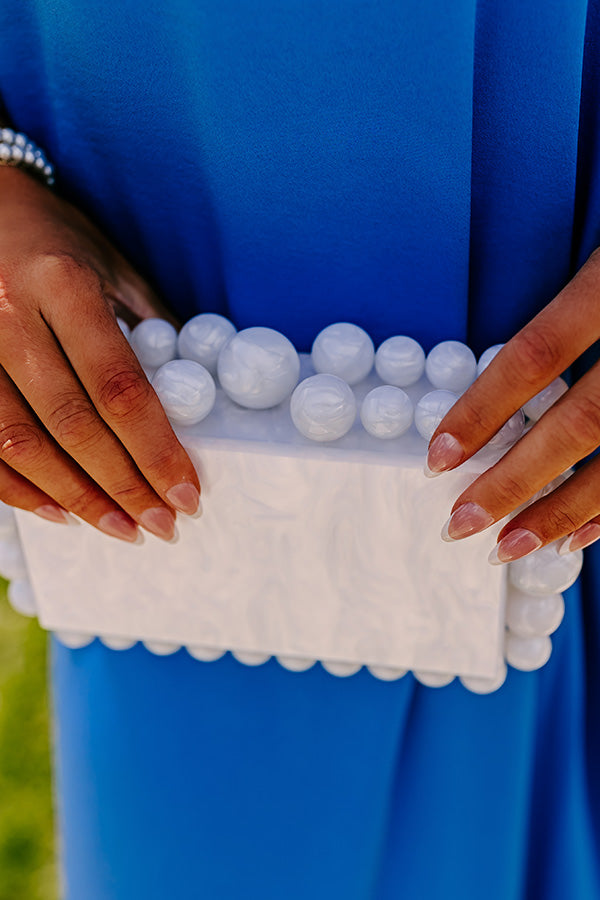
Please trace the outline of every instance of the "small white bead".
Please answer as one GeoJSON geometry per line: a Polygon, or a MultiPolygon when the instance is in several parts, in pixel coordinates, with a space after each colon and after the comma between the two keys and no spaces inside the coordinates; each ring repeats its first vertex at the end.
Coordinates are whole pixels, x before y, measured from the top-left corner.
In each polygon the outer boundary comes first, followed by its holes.
{"type": "Polygon", "coordinates": [[[265,409],[274,407],[287,398],[297,384],[300,371],[300,362],[297,352],[289,340],[280,333],[270,328],[256,327],[243,330],[230,337],[219,353],[217,368],[220,384],[228,396],[241,406],[253,409],[265,409]]]}
{"type": "Polygon", "coordinates": [[[444,390],[436,390],[426,394],[417,402],[414,415],[415,425],[419,433],[425,440],[429,441],[434,432],[444,417],[457,400],[458,396],[452,392],[444,390]]]}
{"type": "Polygon", "coordinates": [[[458,394],[462,393],[475,379],[477,372],[477,365],[475,357],[471,350],[464,343],[456,341],[444,341],[433,347],[426,359],[425,372],[428,379],[434,387],[451,391],[458,394]]]}
{"type": "Polygon", "coordinates": [[[356,416],[356,401],[352,390],[346,382],[334,375],[320,374],[309,377],[302,381],[293,392],[290,404],[290,414],[295,427],[306,437],[319,442],[333,441],[340,438],[348,432],[354,423],[356,416]]]}
{"type": "Polygon", "coordinates": [[[28,579],[18,579],[10,582],[7,593],[8,600],[13,609],[17,612],[26,616],[33,617],[37,614],[36,601],[32,586],[28,579]]]}
{"type": "Polygon", "coordinates": [[[560,377],[558,377],[545,388],[528,401],[523,407],[524,412],[528,418],[534,421],[539,420],[546,411],[568,390],[568,386],[565,380],[560,377]]]}
{"type": "Polygon", "coordinates": [[[522,671],[532,671],[541,668],[549,660],[552,650],[552,645],[550,637],[546,636],[526,638],[513,634],[509,630],[505,638],[505,654],[506,660],[512,667],[522,671]]]}
{"type": "Polygon", "coordinates": [[[13,141],[14,145],[22,149],[24,149],[27,144],[27,140],[25,136],[20,133],[16,133],[13,141]]]}
{"type": "Polygon", "coordinates": [[[225,654],[225,650],[218,648],[212,648],[202,645],[187,645],[186,649],[190,656],[202,662],[212,662],[218,660],[225,654]]]}
{"type": "Polygon", "coordinates": [[[477,375],[479,376],[488,366],[505,344],[496,344],[485,350],[480,357],[477,366],[477,375]]]}
{"type": "Polygon", "coordinates": [[[537,595],[560,593],[570,587],[576,580],[581,570],[583,562],[583,551],[579,550],[560,556],[557,550],[557,543],[555,542],[509,564],[509,581],[513,586],[526,593],[537,595]]]}
{"type": "Polygon", "coordinates": [[[109,649],[120,651],[127,650],[134,646],[137,642],[137,640],[128,638],[120,637],[112,635],[101,635],[100,638],[101,642],[109,649]]]}
{"type": "Polygon", "coordinates": [[[522,409],[518,409],[494,436],[488,441],[489,445],[500,448],[508,447],[515,443],[523,434],[525,427],[525,416],[522,409]]]}
{"type": "Polygon", "coordinates": [[[44,175],[48,178],[53,175],[53,170],[51,166],[49,165],[45,165],[43,171],[44,175]]]}
{"type": "Polygon", "coordinates": [[[7,143],[12,144],[15,138],[15,133],[13,129],[7,128],[2,128],[0,131],[0,140],[7,143]]]}
{"type": "Polygon", "coordinates": [[[338,677],[348,677],[353,675],[362,668],[361,664],[341,662],[342,661],[322,660],[321,664],[324,669],[331,674],[338,677]]]}
{"type": "Polygon", "coordinates": [[[460,680],[464,687],[474,693],[483,695],[491,693],[499,689],[506,680],[507,672],[507,665],[503,662],[495,678],[486,678],[474,676],[461,676],[460,680]]]}
{"type": "Polygon", "coordinates": [[[422,685],[434,688],[443,687],[451,683],[454,679],[455,675],[447,673],[441,673],[422,670],[416,670],[412,672],[414,676],[422,685]]]}
{"type": "Polygon", "coordinates": [[[7,161],[11,159],[12,155],[12,151],[10,146],[6,144],[0,144],[0,160],[7,161]]]}
{"type": "Polygon", "coordinates": [[[506,608],[506,623],[512,633],[522,637],[544,636],[553,633],[559,626],[563,618],[565,609],[563,596],[559,593],[546,595],[533,595],[525,593],[511,586],[508,592],[506,608]]]}
{"type": "Polygon", "coordinates": [[[161,641],[156,641],[149,640],[141,642],[147,650],[155,655],[163,656],[172,654],[176,652],[180,649],[181,645],[177,643],[161,641]]]}
{"type": "Polygon", "coordinates": [[[375,354],[375,367],[378,375],[384,383],[399,387],[405,387],[416,383],[423,375],[425,368],[425,354],[423,349],[417,341],[407,336],[393,336],[382,343],[375,354]]]}
{"type": "Polygon", "coordinates": [[[276,658],[280,665],[290,671],[299,672],[305,671],[315,666],[316,660],[312,658],[298,657],[283,655],[276,656],[276,658]]]}
{"type": "Polygon", "coordinates": [[[328,326],[318,334],[312,346],[311,357],[316,373],[335,375],[352,385],[364,379],[372,369],[374,360],[374,345],[368,333],[354,324],[342,322],[328,326]]]}
{"type": "Polygon", "coordinates": [[[28,165],[33,165],[36,158],[32,150],[26,150],[24,154],[24,163],[28,165]]]}
{"type": "Polygon", "coordinates": [[[226,342],[236,333],[236,329],[230,321],[221,315],[209,313],[196,315],[182,327],[178,337],[178,353],[181,358],[193,360],[204,366],[212,375],[216,377],[218,358],[219,354],[226,342]]]}
{"type": "Polygon", "coordinates": [[[36,154],[36,159],[34,165],[34,167],[40,171],[44,171],[43,170],[45,166],[45,162],[42,156],[36,154]]]}
{"type": "Polygon", "coordinates": [[[177,333],[174,327],[168,322],[159,318],[150,318],[142,321],[131,331],[131,346],[143,367],[156,368],[175,358],[177,347],[177,333]]]}
{"type": "Polygon", "coordinates": [[[92,643],[95,638],[94,635],[63,630],[55,631],[54,633],[55,638],[64,646],[70,649],[80,649],[85,647],[92,643]]]}
{"type": "Polygon", "coordinates": [[[397,668],[385,666],[375,666],[371,665],[367,667],[370,673],[375,677],[381,680],[388,681],[397,680],[405,676],[408,670],[404,668],[397,668]]]}
{"type": "Polygon", "coordinates": [[[15,144],[11,147],[11,158],[13,162],[18,163],[22,162],[24,157],[24,153],[22,148],[15,144]]]}
{"type": "Polygon", "coordinates": [[[232,655],[241,663],[248,666],[257,666],[262,665],[270,659],[270,654],[266,654],[253,651],[232,651],[232,655]]]}
{"type": "Polygon", "coordinates": [[[413,421],[414,411],[413,403],[407,394],[400,388],[390,385],[383,385],[372,390],[366,395],[361,406],[360,415],[363,426],[372,435],[381,439],[393,439],[405,433],[410,427],[413,421]]]}
{"type": "Polygon", "coordinates": [[[170,360],[158,369],[152,379],[151,383],[171,423],[175,425],[187,426],[196,424],[208,416],[214,407],[216,396],[216,388],[213,378],[205,367],[194,361],[185,359],[170,360]]]}

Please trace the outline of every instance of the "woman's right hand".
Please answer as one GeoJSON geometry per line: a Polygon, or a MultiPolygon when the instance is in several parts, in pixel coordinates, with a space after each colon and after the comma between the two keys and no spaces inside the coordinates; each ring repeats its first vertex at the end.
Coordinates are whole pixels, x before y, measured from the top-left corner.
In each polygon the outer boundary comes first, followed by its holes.
{"type": "Polygon", "coordinates": [[[115,308],[128,308],[136,320],[157,315],[161,307],[151,289],[84,215],[22,170],[0,166],[0,500],[58,522],[68,520],[65,509],[112,536],[133,542],[139,538],[138,525],[168,541],[175,537],[175,509],[190,515],[198,508],[200,487],[196,471],[173,431],[141,367],[116,322],[115,308]]]}

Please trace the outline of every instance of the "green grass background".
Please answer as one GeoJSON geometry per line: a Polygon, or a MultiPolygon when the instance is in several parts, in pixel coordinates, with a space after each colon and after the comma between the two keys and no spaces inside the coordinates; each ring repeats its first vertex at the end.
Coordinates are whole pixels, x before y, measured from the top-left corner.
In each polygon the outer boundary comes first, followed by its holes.
{"type": "Polygon", "coordinates": [[[37,621],[20,616],[11,609],[6,599],[6,582],[0,578],[0,900],[58,900],[53,827],[53,810],[51,778],[47,673],[47,635],[37,626],[37,621]]]}

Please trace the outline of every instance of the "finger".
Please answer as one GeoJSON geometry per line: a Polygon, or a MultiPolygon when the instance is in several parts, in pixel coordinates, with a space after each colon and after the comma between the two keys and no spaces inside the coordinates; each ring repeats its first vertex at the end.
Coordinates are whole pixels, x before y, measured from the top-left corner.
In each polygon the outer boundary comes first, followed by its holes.
{"type": "MultiPolygon", "coordinates": [[[[15,386],[4,372],[0,369],[0,495],[4,502],[43,514],[39,509],[52,505],[69,510],[107,534],[134,543],[139,537],[135,522],[108,497],[50,437],[25,403],[15,386]]],[[[44,518],[53,518],[47,509],[44,518]]]]}
{"type": "Polygon", "coordinates": [[[17,472],[4,463],[0,461],[0,499],[4,504],[32,512],[47,520],[61,524],[67,524],[70,520],[68,513],[63,509],[46,493],[38,488],[17,472]]]}
{"type": "Polygon", "coordinates": [[[194,466],[176,437],[158,399],[133,352],[124,338],[103,296],[99,296],[99,286],[86,273],[85,284],[81,278],[59,304],[51,305],[48,321],[51,328],[95,408],[110,430],[127,450],[143,475],[165,503],[185,513],[192,514],[198,509],[200,485],[194,466]]]}
{"type": "MultiPolygon", "coordinates": [[[[588,456],[600,443],[600,406],[594,398],[600,396],[600,363],[585,375],[494,465],[473,482],[455,501],[445,534],[450,539],[458,539],[474,534],[510,513],[527,501],[538,491],[578,461],[588,456]]],[[[588,518],[597,511],[592,509],[588,518]]]]}
{"type": "Polygon", "coordinates": [[[498,537],[498,542],[490,558],[491,563],[504,563],[518,559],[549,543],[569,535],[570,543],[564,553],[586,546],[600,536],[600,458],[594,458],[568,479],[557,489],[522,511],[503,528],[498,537]]]}
{"type": "Polygon", "coordinates": [[[482,373],[451,409],[434,432],[429,447],[427,465],[432,475],[454,468],[482,447],[523,404],[551,382],[600,337],[600,315],[598,309],[598,286],[600,282],[600,251],[596,251],[569,284],[539,314],[502,348],[482,373]]]}

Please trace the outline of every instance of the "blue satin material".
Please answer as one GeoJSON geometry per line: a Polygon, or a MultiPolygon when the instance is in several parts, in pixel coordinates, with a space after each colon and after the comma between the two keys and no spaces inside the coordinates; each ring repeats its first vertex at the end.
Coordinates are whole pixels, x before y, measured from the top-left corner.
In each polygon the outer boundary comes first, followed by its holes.
{"type": "MultiPolygon", "coordinates": [[[[309,0],[181,0],[120,3],[30,0],[21,6],[0,2],[0,88],[17,125],[46,147],[62,176],[62,191],[91,213],[184,318],[199,309],[226,312],[241,326],[271,324],[306,349],[321,326],[343,318],[365,326],[377,341],[402,331],[431,344],[449,337],[467,339],[477,351],[509,337],[554,295],[600,241],[599,14],[582,0],[456,0],[375,0],[371,3],[309,0]]],[[[209,665],[194,661],[184,652],[158,659],[140,647],[116,653],[96,643],[78,652],[54,644],[53,659],[61,829],[68,900],[182,900],[189,897],[306,900],[439,900],[599,898],[600,783],[597,775],[599,687],[598,553],[592,549],[581,583],[570,591],[550,662],[537,674],[512,671],[498,693],[480,698],[455,683],[438,690],[423,688],[410,675],[395,683],[381,683],[365,671],[341,680],[320,668],[294,675],[272,661],[259,668],[244,667],[229,656],[209,665]]]]}

